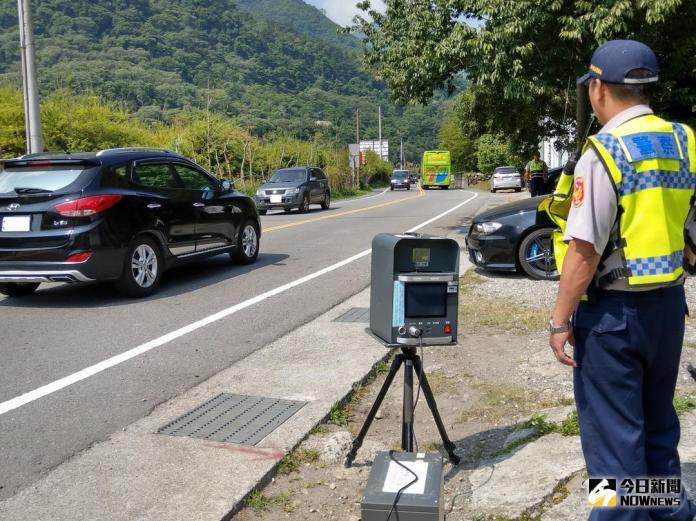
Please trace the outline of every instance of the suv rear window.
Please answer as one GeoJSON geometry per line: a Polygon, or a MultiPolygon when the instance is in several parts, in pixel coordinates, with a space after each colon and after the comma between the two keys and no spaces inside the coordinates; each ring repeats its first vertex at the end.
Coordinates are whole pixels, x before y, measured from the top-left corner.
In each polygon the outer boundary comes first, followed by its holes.
{"type": "Polygon", "coordinates": [[[72,165],[71,166],[39,167],[0,168],[0,194],[15,193],[15,188],[21,188],[42,190],[54,192],[62,189],[73,183],[85,169],[83,165],[78,166],[72,165]]]}
{"type": "Polygon", "coordinates": [[[499,174],[509,174],[518,173],[517,169],[514,167],[499,167],[495,169],[494,173],[499,174]]]}

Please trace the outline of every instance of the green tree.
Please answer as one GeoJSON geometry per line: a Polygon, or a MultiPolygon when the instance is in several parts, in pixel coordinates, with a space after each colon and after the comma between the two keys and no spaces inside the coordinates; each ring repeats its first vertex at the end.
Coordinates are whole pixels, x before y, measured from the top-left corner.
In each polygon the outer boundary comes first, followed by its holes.
{"type": "Polygon", "coordinates": [[[497,166],[513,165],[512,166],[521,164],[521,160],[519,156],[513,152],[508,142],[499,135],[487,134],[483,134],[476,142],[476,155],[478,170],[489,176],[497,166]]]}
{"type": "Polygon", "coordinates": [[[365,165],[361,169],[361,175],[367,184],[385,183],[389,182],[390,177],[393,170],[393,166],[390,162],[382,160],[377,153],[369,149],[365,154],[365,165]]]}
{"type": "Polygon", "coordinates": [[[448,114],[441,127],[439,133],[439,149],[446,150],[450,152],[452,164],[452,168],[455,173],[472,172],[477,167],[476,146],[476,140],[464,132],[464,130],[456,113],[452,110],[448,114]]]}
{"type": "Polygon", "coordinates": [[[359,4],[372,20],[357,18],[353,30],[364,34],[364,60],[391,88],[394,96],[399,102],[416,101],[425,103],[438,88],[452,90],[459,75],[464,71],[472,91],[471,115],[480,127],[508,136],[517,150],[530,149],[543,137],[569,133],[563,116],[568,116],[568,97],[572,108],[575,104],[574,79],[586,71],[594,49],[611,38],[633,38],[642,40],[654,49],[662,66],[660,85],[653,104],[665,117],[695,122],[692,107],[696,105],[696,38],[696,2],[689,0],[458,0],[415,1],[396,0],[388,2],[385,14],[371,9],[368,0],[359,4]]]}

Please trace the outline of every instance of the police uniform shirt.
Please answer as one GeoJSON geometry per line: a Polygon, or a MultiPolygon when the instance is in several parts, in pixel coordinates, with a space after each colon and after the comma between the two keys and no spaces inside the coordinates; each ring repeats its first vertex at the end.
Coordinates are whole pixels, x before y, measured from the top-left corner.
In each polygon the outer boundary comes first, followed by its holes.
{"type": "MultiPolygon", "coordinates": [[[[616,218],[618,206],[613,181],[594,150],[589,147],[575,166],[573,197],[564,237],[565,242],[575,239],[582,240],[593,244],[595,250],[599,255],[603,253],[616,226],[616,218]]],[[[602,127],[599,133],[611,131],[626,122],[637,117],[654,113],[647,105],[636,105],[617,114],[602,127]]],[[[616,251],[604,261],[598,277],[616,268],[621,268],[623,264],[620,255],[620,251],[616,251]]],[[[605,289],[625,290],[629,288],[626,279],[619,279],[605,289]]]]}

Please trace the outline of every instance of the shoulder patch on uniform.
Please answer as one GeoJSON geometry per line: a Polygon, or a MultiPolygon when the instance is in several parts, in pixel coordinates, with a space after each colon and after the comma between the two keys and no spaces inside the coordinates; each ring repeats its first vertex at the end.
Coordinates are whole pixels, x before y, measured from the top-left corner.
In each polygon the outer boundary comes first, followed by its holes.
{"type": "Polygon", "coordinates": [[[630,162],[636,162],[651,159],[670,159],[679,160],[681,157],[674,133],[670,132],[646,132],[627,135],[620,138],[627,150],[630,162]]]}
{"type": "Polygon", "coordinates": [[[573,206],[577,208],[583,205],[585,194],[585,184],[584,177],[575,177],[574,183],[573,196],[572,200],[573,202],[573,206]]]}

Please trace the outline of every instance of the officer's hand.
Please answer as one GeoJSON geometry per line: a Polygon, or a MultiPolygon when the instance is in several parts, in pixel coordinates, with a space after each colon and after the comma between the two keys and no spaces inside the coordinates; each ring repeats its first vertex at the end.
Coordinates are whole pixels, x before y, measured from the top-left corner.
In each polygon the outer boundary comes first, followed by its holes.
{"type": "Polygon", "coordinates": [[[551,334],[549,340],[549,344],[552,349],[555,356],[560,363],[573,367],[578,366],[574,359],[565,353],[565,346],[567,342],[572,346],[576,345],[572,329],[568,332],[562,333],[551,334]]]}

